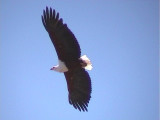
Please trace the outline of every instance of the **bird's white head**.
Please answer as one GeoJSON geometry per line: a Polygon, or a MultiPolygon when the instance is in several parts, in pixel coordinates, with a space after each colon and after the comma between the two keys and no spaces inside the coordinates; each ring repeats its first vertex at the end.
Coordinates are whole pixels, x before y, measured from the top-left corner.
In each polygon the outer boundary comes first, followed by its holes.
{"type": "Polygon", "coordinates": [[[58,65],[54,66],[49,70],[52,70],[57,71],[57,69],[58,65]]]}
{"type": "Polygon", "coordinates": [[[68,69],[65,65],[64,62],[63,62],[59,60],[59,65],[54,66],[49,70],[53,70],[57,72],[63,72],[63,73],[68,71],[68,69]]]}
{"type": "Polygon", "coordinates": [[[59,65],[55,65],[57,66],[53,66],[50,70],[52,70],[58,72],[62,72],[60,69],[59,65]]]}

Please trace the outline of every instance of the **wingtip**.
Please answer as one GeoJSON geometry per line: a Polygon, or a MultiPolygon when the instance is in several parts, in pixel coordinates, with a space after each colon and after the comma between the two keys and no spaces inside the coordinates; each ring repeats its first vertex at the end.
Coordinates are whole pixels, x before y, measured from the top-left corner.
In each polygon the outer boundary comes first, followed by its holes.
{"type": "Polygon", "coordinates": [[[52,11],[52,10],[56,11],[50,7],[46,6],[46,9],[43,11],[47,10],[45,11],[50,11],[48,10],[52,11]]]}
{"type": "Polygon", "coordinates": [[[73,107],[81,112],[81,111],[84,112],[88,112],[88,108],[87,110],[88,104],[86,103],[82,103],[70,102],[71,105],[73,105],[73,107]]]}

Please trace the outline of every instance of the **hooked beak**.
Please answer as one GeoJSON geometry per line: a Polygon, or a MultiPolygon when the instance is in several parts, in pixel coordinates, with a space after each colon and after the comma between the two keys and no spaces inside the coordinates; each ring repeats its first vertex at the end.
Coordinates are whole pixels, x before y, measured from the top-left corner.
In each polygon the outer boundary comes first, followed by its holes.
{"type": "Polygon", "coordinates": [[[54,70],[55,67],[53,67],[49,70],[54,70]]]}

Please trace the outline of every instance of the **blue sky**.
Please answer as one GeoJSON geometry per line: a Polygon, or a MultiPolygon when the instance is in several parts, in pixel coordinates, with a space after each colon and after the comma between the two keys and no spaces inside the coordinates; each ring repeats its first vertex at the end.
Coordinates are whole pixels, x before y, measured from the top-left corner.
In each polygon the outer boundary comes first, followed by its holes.
{"type": "Polygon", "coordinates": [[[19,0],[0,0],[0,56],[1,60],[0,79],[0,109],[0,120],[79,120],[132,120],[158,120],[158,89],[159,85],[158,80],[158,47],[159,49],[158,14],[159,5],[158,0],[99,0],[95,1],[89,0],[88,1],[82,0],[77,1],[73,0],[29,0],[25,1],[19,0]],[[73,32],[78,40],[82,50],[82,54],[86,54],[91,60],[94,67],[92,71],[89,71],[92,81],[92,97],[89,105],[88,112],[80,112],[72,107],[68,102],[68,94],[66,82],[63,74],[55,72],[50,70],[51,67],[57,64],[57,55],[48,35],[43,26],[41,20],[42,11],[47,5],[55,9],[59,12],[64,21],[73,32]]]}

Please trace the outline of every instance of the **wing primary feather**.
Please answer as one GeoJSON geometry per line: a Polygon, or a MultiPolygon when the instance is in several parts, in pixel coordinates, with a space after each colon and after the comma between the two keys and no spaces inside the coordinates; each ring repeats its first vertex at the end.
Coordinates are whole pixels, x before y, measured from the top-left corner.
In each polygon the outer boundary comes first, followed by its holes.
{"type": "Polygon", "coordinates": [[[76,110],[77,108],[77,107],[75,103],[71,104],[73,105],[76,110]]]}
{"type": "Polygon", "coordinates": [[[47,20],[46,15],[46,11],[44,10],[43,10],[44,22],[46,26],[47,20]]]}
{"type": "Polygon", "coordinates": [[[52,18],[52,8],[50,8],[50,21],[52,18]]]}
{"type": "Polygon", "coordinates": [[[50,20],[48,7],[46,7],[46,10],[47,20],[50,20]]]}
{"type": "Polygon", "coordinates": [[[85,111],[83,104],[79,103],[78,104],[83,111],[85,111]]]}
{"type": "Polygon", "coordinates": [[[80,105],[83,111],[86,111],[84,110],[88,111],[86,106],[84,105],[86,104],[81,103],[80,105]]]}
{"type": "MultiPolygon", "coordinates": [[[[82,105],[85,110],[83,110],[83,111],[87,110],[85,111],[88,111],[86,106],[84,105],[86,104],[81,104],[81,107],[82,105]]],[[[88,105],[87,104],[87,106],[88,106],[88,105]]]]}
{"type": "Polygon", "coordinates": [[[59,17],[59,13],[57,13],[56,17],[56,21],[58,21],[59,17]]]}
{"type": "MultiPolygon", "coordinates": [[[[41,16],[43,25],[45,26],[45,24],[43,16],[41,16]]],[[[45,28],[46,30],[46,27],[45,28]]]]}
{"type": "Polygon", "coordinates": [[[55,18],[55,10],[53,10],[53,14],[52,18],[55,18]]]}
{"type": "Polygon", "coordinates": [[[81,109],[78,103],[76,102],[74,103],[79,110],[80,112],[81,110],[81,109]]]}

